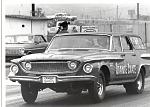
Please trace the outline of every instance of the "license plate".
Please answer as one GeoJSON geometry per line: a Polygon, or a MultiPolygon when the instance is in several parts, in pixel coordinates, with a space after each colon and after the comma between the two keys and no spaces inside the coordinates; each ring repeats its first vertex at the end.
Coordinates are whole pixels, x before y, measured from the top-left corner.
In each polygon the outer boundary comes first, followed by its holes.
{"type": "Polygon", "coordinates": [[[42,76],[43,83],[56,83],[56,77],[48,76],[44,76],[43,78],[42,76]]]}

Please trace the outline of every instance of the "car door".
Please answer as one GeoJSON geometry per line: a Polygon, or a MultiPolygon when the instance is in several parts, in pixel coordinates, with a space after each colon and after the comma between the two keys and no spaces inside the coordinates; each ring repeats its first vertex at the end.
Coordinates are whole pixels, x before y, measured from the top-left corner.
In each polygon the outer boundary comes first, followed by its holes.
{"type": "Polygon", "coordinates": [[[121,58],[119,59],[114,61],[115,68],[114,71],[114,75],[115,75],[113,79],[113,82],[124,82],[134,79],[136,76],[136,66],[135,64],[137,60],[136,59],[136,55],[134,51],[133,47],[129,40],[127,36],[120,36],[120,38],[118,38],[117,36],[113,38],[113,48],[114,52],[113,52],[114,54],[119,56],[121,58]]]}
{"type": "Polygon", "coordinates": [[[122,58],[122,53],[123,55],[122,51],[120,39],[120,36],[113,36],[112,43],[112,52],[113,50],[112,54],[115,55],[116,55],[121,58],[118,58],[120,59],[114,60],[113,61],[114,68],[112,72],[111,72],[113,76],[112,79],[113,77],[112,81],[114,82],[120,80],[122,78],[122,74],[123,72],[121,68],[123,68],[124,64],[124,55],[122,58]]]}

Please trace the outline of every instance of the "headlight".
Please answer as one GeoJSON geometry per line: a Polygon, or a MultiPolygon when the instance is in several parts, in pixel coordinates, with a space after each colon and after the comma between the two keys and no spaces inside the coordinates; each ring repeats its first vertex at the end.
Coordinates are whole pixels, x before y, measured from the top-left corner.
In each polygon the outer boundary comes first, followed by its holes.
{"type": "Polygon", "coordinates": [[[25,54],[25,49],[24,48],[20,48],[19,50],[20,54],[25,54]]]}
{"type": "Polygon", "coordinates": [[[77,64],[78,63],[69,61],[68,64],[69,69],[74,70],[77,68],[77,64]]]}
{"type": "Polygon", "coordinates": [[[10,68],[10,71],[14,73],[14,74],[18,73],[19,69],[17,65],[16,64],[12,64],[10,68]]]}
{"type": "Polygon", "coordinates": [[[93,68],[94,67],[90,64],[88,63],[84,65],[83,68],[84,72],[87,73],[91,73],[93,68]]]}
{"type": "Polygon", "coordinates": [[[25,62],[25,68],[28,70],[32,69],[31,68],[31,63],[27,62],[26,64],[25,62]]]}
{"type": "Polygon", "coordinates": [[[27,70],[31,70],[32,67],[30,62],[22,62],[23,69],[24,68],[27,70]]]}
{"type": "Polygon", "coordinates": [[[31,70],[32,67],[30,62],[24,62],[24,68],[27,70],[31,70]]]}

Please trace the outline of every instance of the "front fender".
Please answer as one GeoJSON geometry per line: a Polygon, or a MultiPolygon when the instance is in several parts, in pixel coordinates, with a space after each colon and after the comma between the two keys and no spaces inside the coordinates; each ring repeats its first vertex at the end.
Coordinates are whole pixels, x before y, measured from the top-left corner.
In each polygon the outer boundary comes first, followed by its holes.
{"type": "Polygon", "coordinates": [[[109,63],[110,62],[100,61],[100,62],[96,62],[90,63],[93,65],[93,69],[91,73],[91,75],[92,75],[96,77],[102,72],[104,73],[105,75],[105,72],[109,73],[107,72],[109,72],[110,75],[109,68],[110,70],[109,63]],[[109,71],[102,71],[102,67],[103,69],[104,67],[109,69],[107,70],[109,71]]]}

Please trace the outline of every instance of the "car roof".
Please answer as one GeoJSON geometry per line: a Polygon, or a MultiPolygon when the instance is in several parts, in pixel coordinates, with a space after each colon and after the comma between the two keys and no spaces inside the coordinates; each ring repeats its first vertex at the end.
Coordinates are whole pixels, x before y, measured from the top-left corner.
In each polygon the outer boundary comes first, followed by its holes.
{"type": "Polygon", "coordinates": [[[64,12],[65,13],[61,12],[63,13],[59,12],[61,13],[55,13],[55,15],[62,14],[68,14],[64,12]]]}
{"type": "Polygon", "coordinates": [[[138,35],[131,33],[124,33],[110,32],[80,32],[78,33],[68,33],[58,34],[55,36],[73,36],[86,35],[104,35],[117,36],[138,36],[138,35]]]}
{"type": "Polygon", "coordinates": [[[40,36],[42,34],[35,34],[37,35],[29,34],[15,34],[13,35],[6,35],[6,37],[13,36],[40,36]]]}

